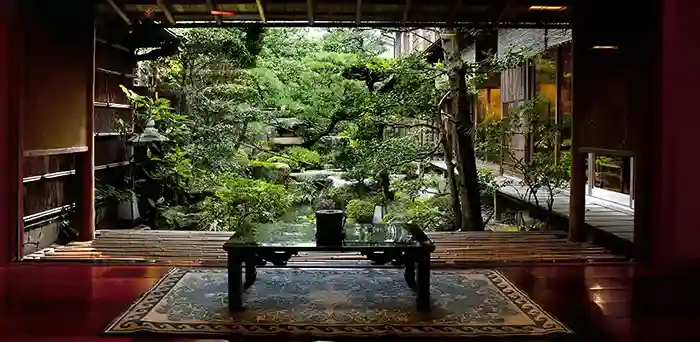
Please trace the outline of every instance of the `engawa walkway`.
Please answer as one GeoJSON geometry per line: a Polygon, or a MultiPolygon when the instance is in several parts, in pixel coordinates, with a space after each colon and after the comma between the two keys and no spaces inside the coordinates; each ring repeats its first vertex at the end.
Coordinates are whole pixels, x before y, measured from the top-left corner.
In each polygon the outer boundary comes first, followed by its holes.
{"type": "MultiPolygon", "coordinates": [[[[586,195],[586,223],[589,227],[614,236],[627,242],[632,243],[634,239],[634,213],[631,209],[625,210],[611,203],[609,204],[604,200],[586,195]]],[[[499,189],[500,193],[518,201],[526,201],[523,195],[525,192],[523,187],[517,184],[519,179],[507,176],[499,176],[500,180],[510,180],[512,184],[499,189]]],[[[569,219],[569,201],[570,199],[568,189],[562,189],[554,197],[553,211],[558,214],[569,219]]],[[[545,190],[538,194],[538,206],[545,209],[547,196],[545,190]]],[[[444,161],[437,160],[430,163],[440,169],[445,169],[445,165],[444,161]]],[[[484,169],[494,170],[492,165],[479,163],[478,167],[484,169]]],[[[528,202],[535,206],[535,201],[533,197],[528,202]]]]}
{"type": "MultiPolygon", "coordinates": [[[[233,233],[219,232],[153,230],[102,230],[97,232],[95,240],[88,242],[75,242],[65,246],[57,246],[41,250],[26,257],[24,261],[78,261],[87,262],[153,264],[188,266],[225,266],[227,261],[222,246],[233,233]]],[[[435,232],[428,234],[436,245],[436,251],[433,255],[432,261],[435,266],[452,267],[482,265],[496,265],[514,263],[588,262],[623,261],[627,259],[612,254],[602,247],[586,243],[572,243],[567,240],[565,232],[435,232]]],[[[305,253],[292,257],[289,266],[356,266],[369,265],[369,261],[358,253],[320,253],[305,253]]]]}

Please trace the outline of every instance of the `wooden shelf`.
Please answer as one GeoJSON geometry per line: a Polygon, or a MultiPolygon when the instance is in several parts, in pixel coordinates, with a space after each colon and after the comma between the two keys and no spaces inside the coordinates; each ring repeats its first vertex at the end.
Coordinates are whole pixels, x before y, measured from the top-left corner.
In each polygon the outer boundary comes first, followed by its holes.
{"type": "MultiPolygon", "coordinates": [[[[38,181],[43,180],[54,179],[68,176],[76,174],[76,170],[67,170],[65,171],[60,171],[56,172],[48,173],[41,175],[32,176],[23,178],[23,183],[29,183],[38,181]]],[[[94,166],[94,170],[102,170],[129,165],[132,162],[126,161],[122,161],[124,162],[119,162],[102,165],[98,165],[94,166]]]]}
{"type": "Polygon", "coordinates": [[[107,74],[125,77],[130,78],[134,78],[135,76],[134,74],[124,73],[123,73],[116,71],[98,67],[95,71],[107,74]]]}
{"type": "Polygon", "coordinates": [[[30,221],[35,220],[49,216],[54,215],[61,214],[69,211],[75,209],[75,204],[66,205],[59,207],[50,209],[40,212],[28,215],[23,217],[23,221],[30,221]]]}
{"type": "Polygon", "coordinates": [[[122,161],[124,162],[119,162],[102,165],[98,165],[94,166],[94,170],[96,171],[99,170],[103,170],[111,168],[119,167],[124,166],[131,164],[131,162],[129,161],[122,161]]]}
{"type": "Polygon", "coordinates": [[[60,148],[52,149],[30,150],[26,150],[23,152],[23,156],[26,157],[47,156],[52,155],[67,154],[76,153],[80,153],[88,151],[88,146],[78,146],[76,147],[60,148]]]}
{"type": "Polygon", "coordinates": [[[95,138],[96,137],[117,137],[122,135],[121,133],[117,132],[98,132],[94,133],[95,138]]]}
{"type": "Polygon", "coordinates": [[[75,174],[75,170],[69,170],[65,171],[62,171],[44,174],[42,175],[32,176],[24,178],[23,179],[23,183],[28,183],[38,181],[44,179],[53,179],[67,176],[74,175],[75,174]]]}
{"type": "Polygon", "coordinates": [[[107,108],[128,109],[130,108],[130,105],[124,104],[107,103],[103,102],[94,102],[94,106],[96,107],[107,108]]]}

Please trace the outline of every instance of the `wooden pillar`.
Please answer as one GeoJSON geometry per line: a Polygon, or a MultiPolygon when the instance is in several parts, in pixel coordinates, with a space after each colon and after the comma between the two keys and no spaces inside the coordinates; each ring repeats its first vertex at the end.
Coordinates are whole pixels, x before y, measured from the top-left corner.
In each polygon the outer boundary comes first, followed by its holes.
{"type": "MultiPolygon", "coordinates": [[[[13,200],[12,191],[12,182],[14,178],[8,174],[16,165],[16,160],[13,164],[10,148],[10,139],[0,139],[0,265],[8,263],[12,260],[14,234],[12,221],[17,215],[11,204],[13,200]]],[[[0,5],[0,131],[0,136],[7,137],[11,130],[11,115],[12,109],[10,104],[11,70],[11,54],[12,48],[10,43],[11,33],[10,25],[11,11],[11,1],[2,1],[0,5]]]]}
{"type": "Polygon", "coordinates": [[[86,45],[86,51],[82,54],[87,62],[85,66],[88,70],[86,71],[85,90],[88,95],[86,98],[86,131],[85,129],[87,151],[79,156],[77,166],[77,173],[80,183],[80,196],[76,201],[76,210],[79,216],[76,221],[78,230],[77,241],[89,241],[94,239],[95,233],[95,204],[94,189],[95,185],[94,160],[94,110],[95,64],[96,34],[94,22],[92,18],[92,9],[87,9],[82,13],[89,13],[81,23],[85,26],[86,38],[84,41],[86,45]]]}
{"type": "Polygon", "coordinates": [[[572,31],[573,71],[573,108],[571,128],[571,151],[572,163],[570,187],[569,232],[569,240],[577,242],[585,240],[585,228],[586,164],[586,154],[580,151],[581,145],[581,125],[585,117],[578,113],[582,113],[583,109],[581,105],[586,101],[585,87],[577,87],[577,83],[580,79],[582,85],[585,78],[588,74],[584,63],[576,63],[587,56],[584,49],[577,49],[577,41],[585,41],[585,35],[588,34],[585,29],[585,23],[586,17],[582,15],[577,15],[580,7],[578,3],[574,10],[574,17],[572,21],[572,31]]]}
{"type": "Polygon", "coordinates": [[[18,121],[21,108],[21,101],[16,100],[21,97],[21,79],[21,40],[22,32],[18,28],[19,1],[18,0],[0,1],[0,164],[0,265],[6,264],[17,259],[22,237],[20,223],[20,196],[18,189],[21,177],[19,170],[20,141],[18,121]]]}
{"type": "Polygon", "coordinates": [[[645,104],[652,109],[640,132],[651,143],[642,145],[636,159],[635,244],[637,259],[665,269],[669,266],[700,266],[700,220],[697,214],[700,210],[700,183],[697,179],[696,171],[699,166],[697,132],[700,122],[696,105],[693,100],[700,97],[700,66],[697,62],[700,57],[700,47],[695,41],[700,30],[697,25],[700,2],[693,0],[662,0],[662,8],[649,6],[657,21],[657,31],[662,35],[643,32],[637,43],[642,47],[651,40],[656,44],[654,58],[645,65],[639,65],[640,72],[651,73],[649,79],[654,82],[645,95],[649,97],[645,104]]]}

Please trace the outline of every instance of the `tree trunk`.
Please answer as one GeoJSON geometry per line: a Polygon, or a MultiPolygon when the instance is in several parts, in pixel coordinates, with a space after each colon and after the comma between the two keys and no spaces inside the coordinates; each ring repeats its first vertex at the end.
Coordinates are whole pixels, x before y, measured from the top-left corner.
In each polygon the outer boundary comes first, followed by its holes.
{"type": "Polygon", "coordinates": [[[455,166],[453,162],[452,139],[448,128],[445,127],[442,118],[442,114],[438,109],[436,117],[436,122],[438,126],[441,137],[440,138],[440,142],[443,149],[444,159],[446,165],[447,181],[449,188],[451,201],[454,217],[454,224],[455,230],[463,228],[463,221],[464,223],[459,196],[459,190],[457,184],[456,177],[454,172],[455,166]]]}
{"type": "Polygon", "coordinates": [[[331,121],[322,132],[312,137],[308,138],[302,143],[301,147],[309,149],[325,136],[328,136],[334,130],[337,125],[345,119],[345,117],[340,118],[336,118],[331,121]]]}
{"type": "MultiPolygon", "coordinates": [[[[468,199],[469,197],[467,187],[461,185],[465,183],[461,177],[463,173],[461,159],[460,155],[459,142],[456,137],[459,135],[458,126],[454,119],[454,115],[452,115],[451,119],[453,123],[450,128],[450,133],[453,145],[453,158],[457,158],[458,165],[455,165],[455,170],[459,170],[460,176],[455,176],[455,184],[458,188],[459,193],[461,210],[463,216],[461,230],[470,230],[470,212],[471,212],[468,199]]],[[[453,111],[453,108],[449,109],[453,111]]]]}
{"type": "Polygon", "coordinates": [[[457,155],[458,159],[460,186],[467,196],[460,199],[469,209],[467,214],[469,230],[485,230],[481,214],[481,204],[475,154],[471,133],[473,125],[470,113],[466,91],[466,75],[463,63],[461,59],[461,38],[463,33],[450,28],[442,31],[441,38],[448,74],[448,80],[453,113],[457,128],[456,138],[458,145],[457,155]]]}

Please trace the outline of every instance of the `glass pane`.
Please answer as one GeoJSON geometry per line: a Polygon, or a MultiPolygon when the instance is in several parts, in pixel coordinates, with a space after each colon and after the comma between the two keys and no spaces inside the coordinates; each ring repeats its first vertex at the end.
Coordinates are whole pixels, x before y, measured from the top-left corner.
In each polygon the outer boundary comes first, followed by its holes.
{"type": "Polygon", "coordinates": [[[594,187],[625,194],[630,194],[630,174],[631,158],[627,157],[621,157],[609,156],[597,154],[595,157],[594,176],[594,187]]]}

